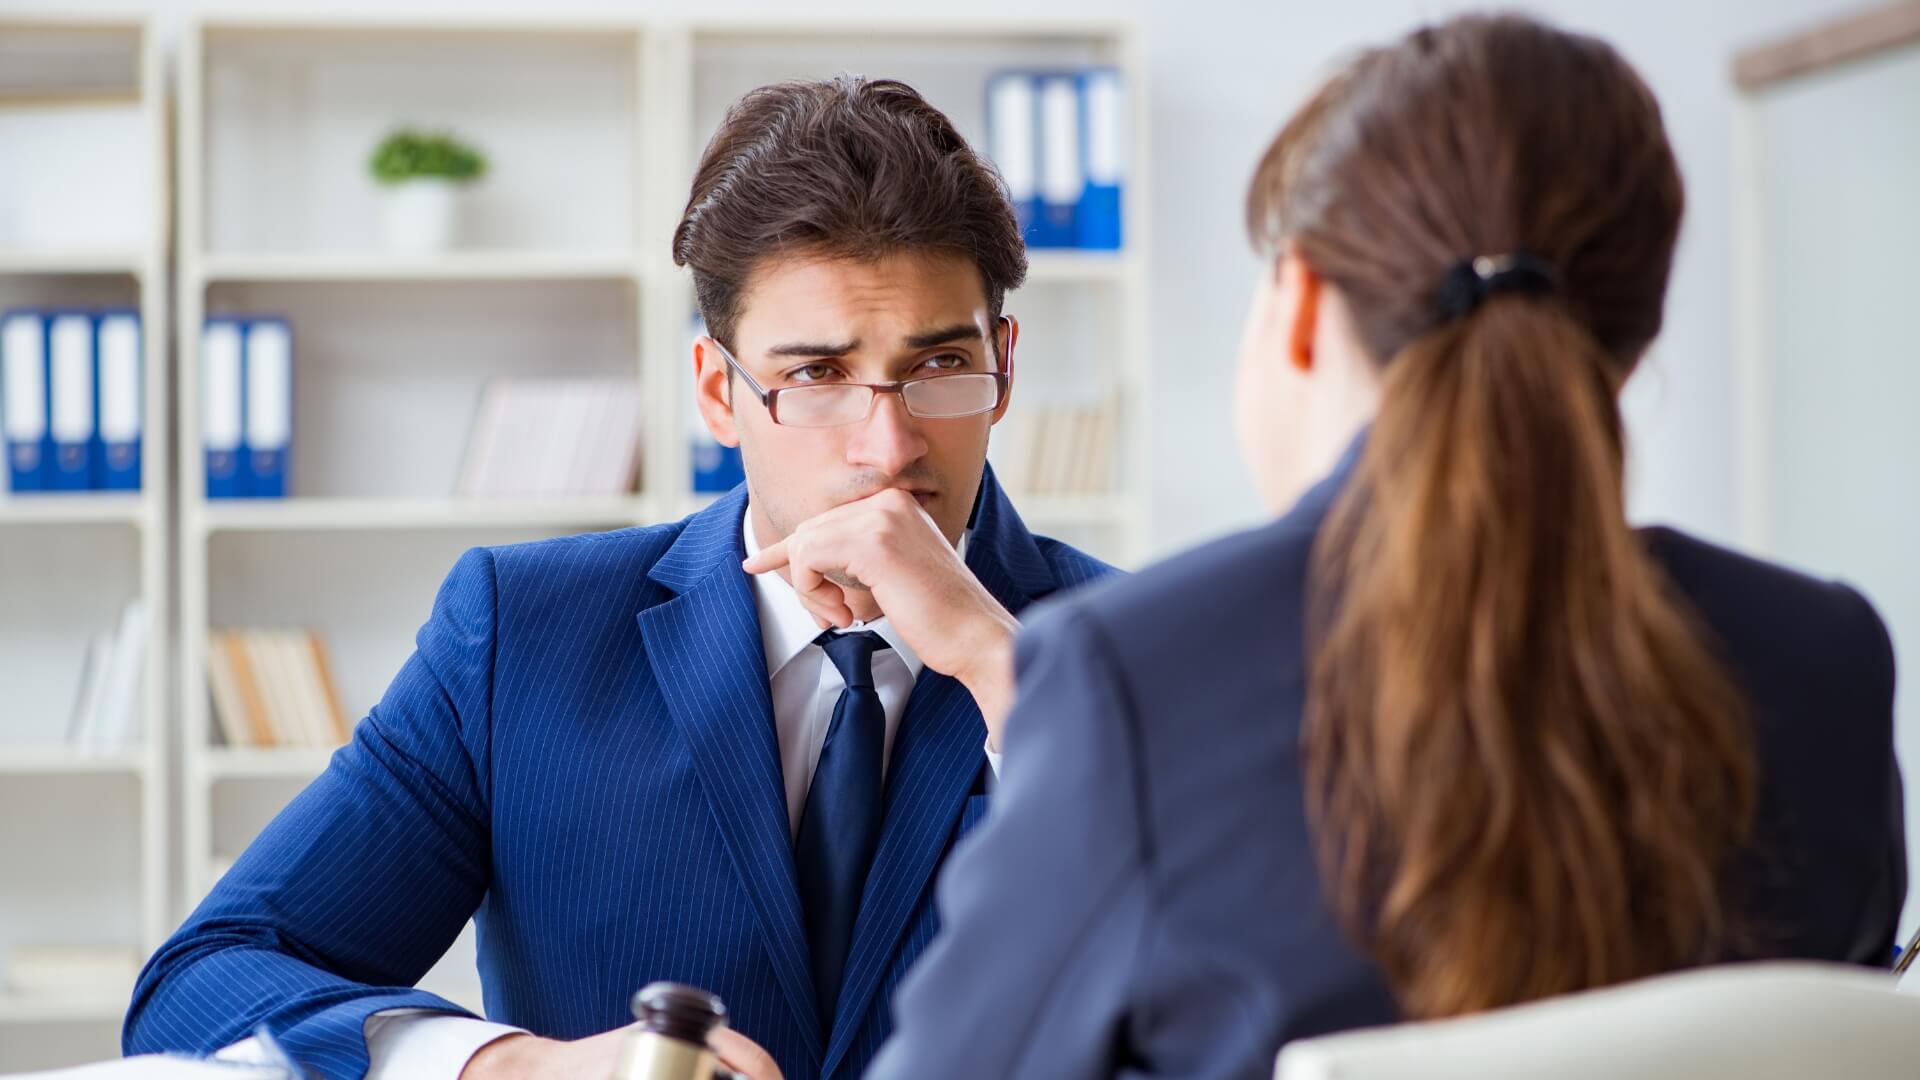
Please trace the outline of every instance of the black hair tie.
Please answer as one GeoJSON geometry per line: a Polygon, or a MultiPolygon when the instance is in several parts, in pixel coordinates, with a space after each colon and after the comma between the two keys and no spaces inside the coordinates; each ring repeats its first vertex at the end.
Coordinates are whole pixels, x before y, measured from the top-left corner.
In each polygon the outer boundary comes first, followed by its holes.
{"type": "Polygon", "coordinates": [[[1492,293],[1509,291],[1535,294],[1552,293],[1557,287],[1556,277],[1550,263],[1524,251],[1501,255],[1484,255],[1460,262],[1450,269],[1443,280],[1438,296],[1438,306],[1444,319],[1450,321],[1469,314],[1492,293]]]}

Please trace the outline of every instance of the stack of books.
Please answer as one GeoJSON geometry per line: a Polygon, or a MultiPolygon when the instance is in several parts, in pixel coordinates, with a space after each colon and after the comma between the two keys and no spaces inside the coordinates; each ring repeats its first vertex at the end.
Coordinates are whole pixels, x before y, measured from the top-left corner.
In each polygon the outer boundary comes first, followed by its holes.
{"type": "Polygon", "coordinates": [[[89,642],[67,728],[67,744],[74,749],[103,752],[124,749],[140,741],[143,693],[150,630],[148,614],[145,604],[137,598],[125,607],[117,631],[98,634],[89,642]]]}
{"type": "Polygon", "coordinates": [[[633,378],[512,378],[493,381],[485,389],[457,481],[458,495],[487,498],[512,497],[533,498],[615,496],[633,493],[638,479],[643,409],[640,384],[633,378]]]}
{"type": "Polygon", "coordinates": [[[346,743],[350,733],[325,640],[313,631],[296,629],[239,629],[211,632],[207,650],[208,681],[219,733],[228,747],[334,747],[346,743]]]}
{"type": "Polygon", "coordinates": [[[1078,497],[1110,494],[1114,487],[1117,405],[1111,401],[1102,404],[1077,407],[1023,408],[1016,404],[993,430],[990,454],[998,480],[1007,490],[1017,495],[1078,497]]]}

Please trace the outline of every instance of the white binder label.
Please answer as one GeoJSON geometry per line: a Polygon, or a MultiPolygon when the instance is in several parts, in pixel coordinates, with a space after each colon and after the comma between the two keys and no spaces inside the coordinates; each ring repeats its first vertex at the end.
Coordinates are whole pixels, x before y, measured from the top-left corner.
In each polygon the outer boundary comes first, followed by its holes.
{"type": "Polygon", "coordinates": [[[1037,174],[1035,155],[1035,101],[1032,83],[1025,75],[1004,75],[997,78],[988,90],[990,153],[1015,203],[1031,199],[1036,192],[1037,174]]]}
{"type": "Polygon", "coordinates": [[[289,441],[292,421],[292,347],[289,327],[280,322],[262,322],[249,325],[246,346],[247,370],[247,396],[246,425],[248,445],[255,450],[284,448],[289,441]]]}
{"type": "Polygon", "coordinates": [[[0,335],[0,360],[4,366],[4,385],[0,390],[4,395],[4,435],[9,442],[37,442],[44,438],[47,430],[44,343],[40,317],[32,315],[15,315],[8,318],[0,335]]]}
{"type": "Polygon", "coordinates": [[[1047,78],[1042,86],[1040,101],[1042,145],[1040,191],[1043,201],[1053,205],[1070,205],[1080,201],[1085,183],[1081,160],[1078,128],[1079,114],[1079,97],[1075,79],[1071,77],[1047,78]]]}
{"type": "Polygon", "coordinates": [[[100,376],[100,426],[103,440],[109,443],[128,443],[138,438],[141,431],[142,384],[140,367],[139,326],[137,319],[126,314],[103,318],[98,329],[98,341],[100,376]]]}
{"type": "Polygon", "coordinates": [[[1118,73],[1109,71],[1096,71],[1088,74],[1085,81],[1087,137],[1087,172],[1091,181],[1102,186],[1118,186],[1124,170],[1123,119],[1123,98],[1118,73]]]}
{"type": "Polygon", "coordinates": [[[209,450],[231,451],[237,449],[241,440],[242,416],[241,385],[241,350],[240,327],[235,323],[210,324],[203,330],[202,349],[202,424],[204,447],[209,450]]]}
{"type": "Polygon", "coordinates": [[[65,315],[54,318],[49,334],[49,347],[51,351],[52,405],[51,429],[57,443],[83,443],[92,437],[94,428],[94,390],[93,319],[84,315],[65,315]]]}

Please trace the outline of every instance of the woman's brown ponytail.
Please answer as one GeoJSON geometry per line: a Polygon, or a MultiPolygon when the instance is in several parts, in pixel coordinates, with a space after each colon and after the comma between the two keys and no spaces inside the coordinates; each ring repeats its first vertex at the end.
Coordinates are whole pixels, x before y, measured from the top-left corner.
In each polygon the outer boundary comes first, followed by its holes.
{"type": "Polygon", "coordinates": [[[1380,963],[1410,1016],[1450,1016],[1703,962],[1725,931],[1715,876],[1746,828],[1755,799],[1751,740],[1736,691],[1625,519],[1620,386],[1656,332],[1681,208],[1681,184],[1651,94],[1607,46],[1517,18],[1464,18],[1357,60],[1282,133],[1256,179],[1248,210],[1256,238],[1276,253],[1285,244],[1342,294],[1382,374],[1382,403],[1357,468],[1316,548],[1315,643],[1305,744],[1310,808],[1333,905],[1380,963]],[[1524,289],[1484,288],[1459,295],[1474,257],[1518,254],[1536,273],[1524,289]]]}

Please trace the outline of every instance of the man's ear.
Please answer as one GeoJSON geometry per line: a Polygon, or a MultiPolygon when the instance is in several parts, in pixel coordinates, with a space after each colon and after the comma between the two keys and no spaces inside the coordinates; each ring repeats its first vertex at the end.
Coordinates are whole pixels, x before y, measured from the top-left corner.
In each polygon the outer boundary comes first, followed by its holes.
{"type": "Polygon", "coordinates": [[[711,337],[703,335],[695,339],[693,346],[696,403],[706,426],[717,442],[726,447],[737,447],[740,443],[730,402],[732,394],[729,366],[711,337]]]}
{"type": "Polygon", "coordinates": [[[1312,373],[1314,366],[1314,344],[1317,331],[1323,280],[1299,255],[1297,248],[1290,246],[1277,271],[1282,277],[1283,318],[1287,321],[1288,358],[1293,367],[1302,373],[1312,373]]]}
{"type": "Polygon", "coordinates": [[[996,344],[999,366],[1007,374],[1006,391],[999,405],[993,413],[991,423],[996,424],[1004,417],[1012,399],[1015,352],[1019,335],[1019,325],[1017,319],[1010,315],[1002,315],[999,320],[996,344]]]}

